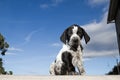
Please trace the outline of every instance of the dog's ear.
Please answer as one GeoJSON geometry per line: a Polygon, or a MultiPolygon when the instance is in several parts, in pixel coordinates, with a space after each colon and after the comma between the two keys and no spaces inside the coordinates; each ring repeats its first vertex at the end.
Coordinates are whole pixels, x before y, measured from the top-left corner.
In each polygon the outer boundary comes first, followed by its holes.
{"type": "Polygon", "coordinates": [[[67,41],[67,28],[62,34],[60,38],[61,42],[62,41],[65,45],[67,41]]]}
{"type": "Polygon", "coordinates": [[[82,27],[83,31],[83,34],[86,44],[90,41],[90,37],[89,36],[83,28],[82,27]]]}

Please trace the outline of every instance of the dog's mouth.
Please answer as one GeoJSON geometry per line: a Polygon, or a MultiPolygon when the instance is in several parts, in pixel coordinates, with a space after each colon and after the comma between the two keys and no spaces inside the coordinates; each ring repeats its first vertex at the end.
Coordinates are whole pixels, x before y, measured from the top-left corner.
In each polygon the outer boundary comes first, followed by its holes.
{"type": "Polygon", "coordinates": [[[74,38],[70,40],[72,41],[69,42],[70,49],[74,51],[77,51],[78,47],[80,44],[80,43],[78,38],[74,38]]]}
{"type": "Polygon", "coordinates": [[[77,51],[78,47],[78,44],[74,44],[70,46],[71,48],[70,49],[74,51],[77,51]]]}

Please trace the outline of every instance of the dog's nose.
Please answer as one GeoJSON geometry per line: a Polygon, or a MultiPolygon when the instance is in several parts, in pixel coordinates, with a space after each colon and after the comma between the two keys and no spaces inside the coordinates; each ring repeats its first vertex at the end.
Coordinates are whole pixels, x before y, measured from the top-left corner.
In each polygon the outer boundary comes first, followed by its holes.
{"type": "Polygon", "coordinates": [[[74,37],[73,42],[78,43],[78,39],[76,37],[75,39],[74,37]]]}

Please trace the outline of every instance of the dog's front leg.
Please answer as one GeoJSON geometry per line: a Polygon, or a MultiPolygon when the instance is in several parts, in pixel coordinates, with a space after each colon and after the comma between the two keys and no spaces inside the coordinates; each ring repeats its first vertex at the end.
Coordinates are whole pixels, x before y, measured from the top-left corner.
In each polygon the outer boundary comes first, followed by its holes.
{"type": "Polygon", "coordinates": [[[55,65],[54,61],[50,66],[50,71],[49,69],[50,75],[55,75],[55,69],[54,71],[55,65]]]}
{"type": "Polygon", "coordinates": [[[76,66],[77,66],[78,70],[80,75],[85,75],[85,72],[82,61],[82,57],[78,56],[74,56],[72,60],[73,65],[76,66]]]}
{"type": "Polygon", "coordinates": [[[85,75],[85,71],[82,63],[78,62],[78,63],[77,67],[79,72],[81,75],[85,75]]]}

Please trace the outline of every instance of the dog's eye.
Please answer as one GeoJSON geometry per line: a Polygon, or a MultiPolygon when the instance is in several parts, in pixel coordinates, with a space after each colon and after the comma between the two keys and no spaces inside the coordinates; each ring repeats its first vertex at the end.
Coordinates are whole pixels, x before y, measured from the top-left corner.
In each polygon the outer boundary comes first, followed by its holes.
{"type": "Polygon", "coordinates": [[[72,31],[69,31],[68,34],[70,37],[72,35],[72,31]]]}
{"type": "Polygon", "coordinates": [[[80,31],[77,32],[77,33],[82,40],[83,35],[84,34],[80,31]]]}
{"type": "Polygon", "coordinates": [[[78,35],[82,35],[82,32],[80,31],[77,32],[78,35]]]}

